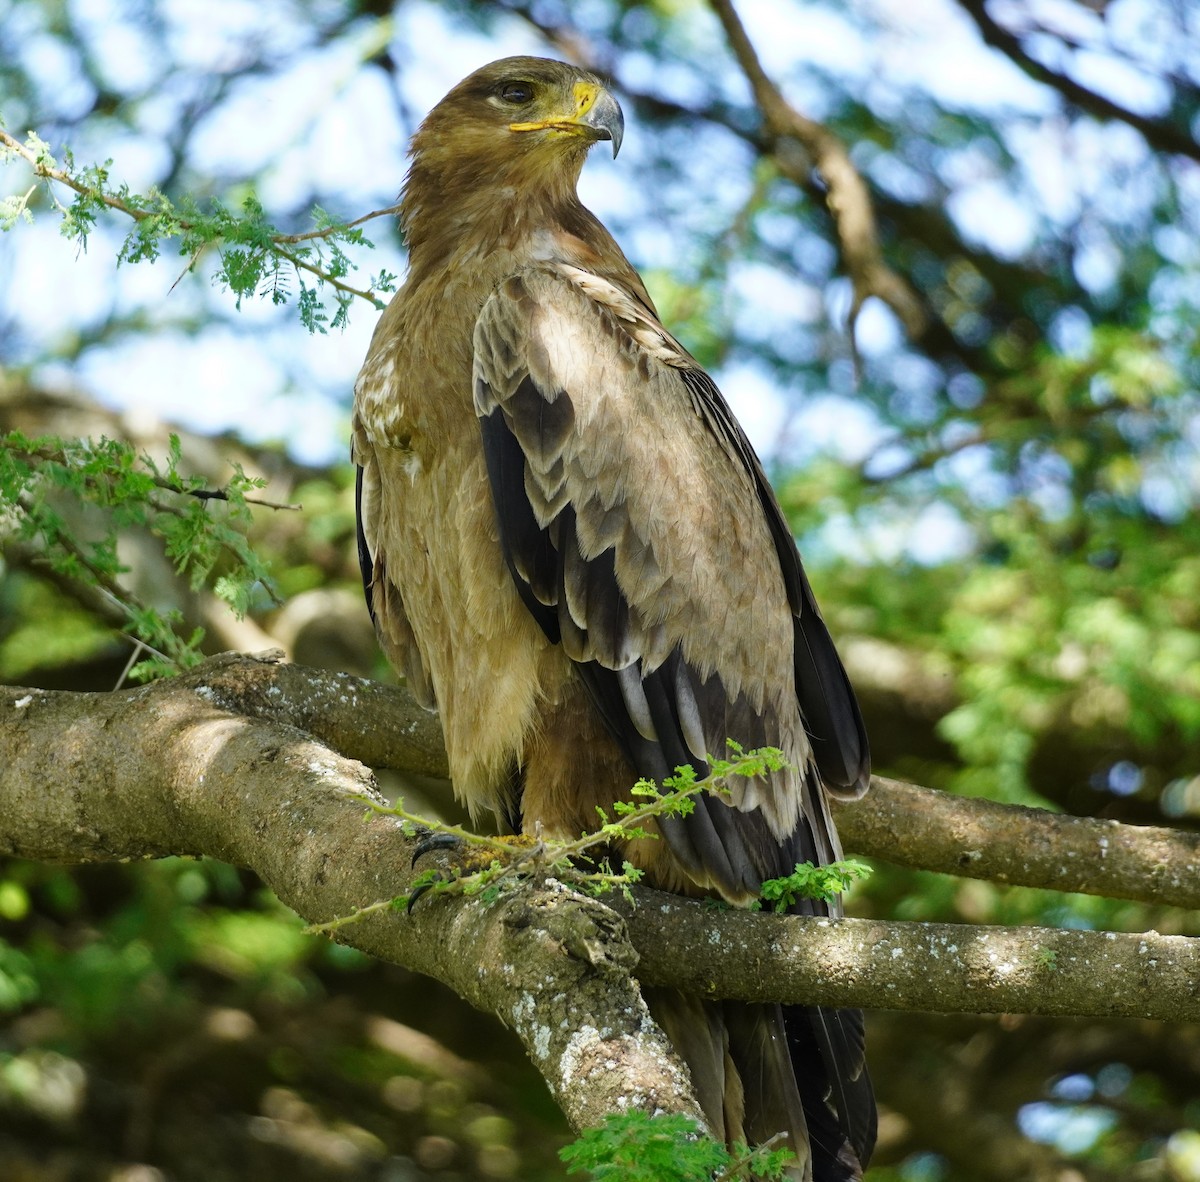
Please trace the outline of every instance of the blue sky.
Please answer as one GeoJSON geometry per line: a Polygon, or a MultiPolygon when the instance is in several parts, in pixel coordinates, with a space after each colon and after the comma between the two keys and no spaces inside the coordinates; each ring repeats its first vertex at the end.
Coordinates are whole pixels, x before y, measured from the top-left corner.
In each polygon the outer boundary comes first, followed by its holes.
{"type": "MultiPolygon", "coordinates": [[[[516,17],[500,22],[487,38],[428,2],[405,3],[392,18],[361,22],[357,36],[313,47],[288,0],[164,0],[157,7],[182,68],[139,106],[137,135],[93,122],[71,142],[79,162],[112,157],[112,176],[138,190],[160,174],[166,158],[164,138],[183,115],[187,78],[228,74],[254,43],[290,60],[280,72],[243,80],[195,127],[190,171],[234,187],[239,178],[261,173],[257,192],[268,210],[287,212],[315,190],[332,213],[349,218],[391,202],[402,181],[406,140],[418,118],[461,76],[490,59],[512,53],[547,53],[547,46],[516,17]],[[403,118],[382,74],[361,64],[384,44],[398,47],[403,118]]],[[[307,337],[289,311],[250,301],[238,317],[227,316],[230,300],[200,279],[179,282],[181,259],[113,270],[114,250],[127,228],[118,217],[99,226],[85,255],[58,236],[55,219],[43,210],[37,223],[0,238],[0,314],[18,329],[0,359],[34,364],[44,381],[90,392],[108,404],[207,431],[234,429],[254,440],[283,435],[297,458],[320,464],[346,455],[348,397],[377,315],[363,303],[344,332],[307,337]],[[158,328],[84,351],[73,365],[41,360],[80,328],[144,310],[158,328]]],[[[1018,256],[1049,226],[1071,223],[1089,203],[1104,200],[1110,221],[1122,198],[1108,182],[1117,167],[1134,187],[1147,150],[1137,134],[1120,125],[1068,124],[1051,93],[988,48],[952,0],[858,0],[850,5],[770,0],[740,6],[765,64],[801,109],[819,119],[829,102],[825,79],[832,78],[885,115],[930,95],[947,110],[998,116],[1007,148],[1027,163],[1017,172],[978,149],[945,156],[937,166],[953,194],[948,207],[964,232],[1001,256],[1018,256]]],[[[587,164],[581,188],[585,201],[617,228],[628,253],[654,276],[683,266],[668,218],[721,223],[744,201],[749,182],[728,140],[716,140],[700,155],[707,179],[701,199],[667,206],[645,184],[647,133],[629,108],[626,147],[616,162],[599,153],[587,164]]],[[[883,430],[871,411],[841,389],[796,391],[755,365],[736,358],[717,377],[760,452],[799,461],[821,450],[858,463],[883,443],[883,430]]],[[[1017,10],[1080,42],[1074,65],[1091,83],[1137,110],[1156,111],[1165,99],[1160,85],[1132,57],[1197,74],[1200,49],[1156,43],[1158,0],[1113,0],[1104,18],[1069,0],[1035,0],[1017,10]],[[1119,33],[1131,60],[1102,48],[1119,33]]],[[[850,297],[844,281],[820,287],[749,262],[731,267],[725,313],[744,327],[787,331],[845,311],[850,297]]],[[[146,36],[122,0],[75,0],[73,7],[93,30],[88,43],[113,87],[127,93],[147,84],[157,68],[146,36]]],[[[34,4],[0,2],[0,15],[18,34],[23,57],[45,85],[48,110],[67,114],[91,100],[68,49],[38,29],[34,4]]],[[[920,381],[920,359],[905,355],[898,326],[883,307],[869,302],[858,323],[858,343],[865,357],[895,361],[896,381],[920,381]]],[[[683,66],[662,68],[635,54],[621,63],[628,82],[686,98],[701,82],[683,66]]],[[[713,61],[723,60],[721,31],[703,8],[678,0],[680,43],[713,61]]],[[[1098,232],[1076,262],[1086,284],[1110,284],[1122,260],[1113,236],[1098,232]]],[[[873,182],[900,193],[927,181],[878,153],[861,159],[873,182]]],[[[378,250],[361,254],[362,274],[404,265],[396,239],[376,222],[378,250]]],[[[908,537],[935,538],[934,552],[954,547],[952,521],[922,524],[908,537]]],[[[13,164],[0,172],[0,192],[23,191],[28,178],[13,164]]],[[[732,96],[745,94],[745,81],[730,65],[714,84],[732,96]]],[[[591,4],[577,6],[582,26],[591,4]]]]}

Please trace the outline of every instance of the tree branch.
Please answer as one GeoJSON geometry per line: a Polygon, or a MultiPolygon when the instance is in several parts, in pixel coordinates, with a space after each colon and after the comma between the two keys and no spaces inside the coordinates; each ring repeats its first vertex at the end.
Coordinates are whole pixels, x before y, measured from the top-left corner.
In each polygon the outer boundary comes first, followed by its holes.
{"type": "MultiPolygon", "coordinates": [[[[653,1108],[679,1086],[679,1067],[636,998],[629,976],[639,955],[638,978],[711,996],[943,1011],[1100,1014],[1193,1020],[1200,1017],[1200,943],[1182,937],[786,917],[710,909],[700,903],[638,889],[638,908],[606,908],[549,881],[505,895],[494,909],[463,897],[424,902],[403,919],[384,911],[338,930],[339,940],[435,977],[516,1028],[574,1122],[592,1123],[618,1095],[653,1108]],[[617,1082],[598,1100],[594,1085],[574,1089],[581,1054],[588,1063],[614,1059],[617,1082]],[[556,1024],[570,996],[571,1021],[556,1024]]],[[[377,761],[434,774],[445,771],[436,720],[403,692],[349,677],[226,654],[179,678],[106,696],[0,689],[0,852],[52,861],[93,861],[181,854],[206,855],[253,868],[286,903],[311,922],[322,922],[407,892],[413,844],[392,818],[363,815],[362,798],[376,793],[369,773],[324,744],[357,749],[377,761]]],[[[1146,846],[1138,829],[953,798],[885,780],[875,781],[882,807],[876,835],[920,825],[921,844],[964,855],[977,870],[996,840],[1033,859],[1039,845],[1064,840],[1066,852],[1111,851],[1069,886],[1119,867],[1127,878],[1137,857],[1196,858],[1191,837],[1157,830],[1146,846]]],[[[1194,877],[1194,862],[1175,866],[1179,881],[1194,877]]],[[[686,1091],[671,1110],[694,1106],[686,1091]]],[[[1185,891],[1167,875],[1162,889],[1185,891]]]]}
{"type": "MultiPolygon", "coordinates": [[[[226,679],[208,677],[213,667],[133,690],[103,695],[0,689],[0,853],[51,861],[110,861],[180,854],[209,856],[254,869],[285,903],[310,921],[324,921],[407,891],[414,844],[394,819],[363,811],[362,797],[378,797],[370,773],[292,726],[240,716],[223,708],[235,661],[215,664],[226,679]]],[[[701,1119],[685,1070],[650,1018],[630,973],[635,960],[621,919],[610,910],[550,882],[503,898],[495,907],[462,896],[423,903],[407,916],[381,913],[344,929],[338,936],[363,951],[437,978],[475,1005],[515,1029],[570,1121],[581,1129],[624,1107],[679,1112],[701,1119]]],[[[367,705],[334,676],[300,698],[312,710],[333,698],[343,714],[367,705]]]]}
{"type": "Polygon", "coordinates": [[[1111,820],[1068,816],[1043,810],[954,795],[876,776],[863,802],[831,802],[843,844],[850,850],[899,865],[1016,885],[1090,894],[1189,909],[1200,908],[1200,833],[1163,827],[1131,825],[1111,820]]]}
{"type": "Polygon", "coordinates": [[[783,174],[804,188],[810,159],[827,186],[827,203],[834,217],[839,246],[855,292],[850,319],[851,328],[864,301],[874,295],[888,305],[901,321],[910,340],[920,338],[927,324],[927,313],[918,295],[883,261],[870,193],[841,140],[821,124],[802,115],[784,97],[777,85],[766,74],[731,0],[709,0],[724,29],[732,51],[748,81],[764,120],[766,142],[783,174]],[[803,155],[789,149],[789,142],[802,146],[803,155]]]}
{"type": "Polygon", "coordinates": [[[1172,154],[1181,155],[1200,161],[1200,144],[1183,130],[1172,125],[1134,112],[1093,91],[1070,78],[1051,69],[1026,52],[1018,36],[1000,25],[987,11],[984,0],[959,0],[960,5],[976,25],[985,44],[997,49],[1033,79],[1050,86],[1070,102],[1102,121],[1120,121],[1138,130],[1153,149],[1172,154]]]}
{"type": "MultiPolygon", "coordinates": [[[[1200,833],[1063,815],[1039,809],[958,796],[875,775],[867,797],[858,802],[831,802],[842,841],[849,851],[902,866],[1017,885],[1125,899],[1156,905],[1200,909],[1200,833]]],[[[343,755],[374,767],[444,778],[449,775],[438,717],[417,704],[406,690],[347,675],[227,654],[207,661],[203,668],[208,692],[228,711],[302,729],[343,755]]]]}
{"type": "Polygon", "coordinates": [[[1016,1013],[1148,1018],[1166,1021],[1200,1020],[1200,941],[1190,937],[1068,930],[765,915],[733,909],[716,910],[669,895],[638,888],[635,907],[617,902],[639,955],[638,976],[646,983],[668,985],[706,997],[950,1013],[1016,1013]]]}
{"type": "Polygon", "coordinates": [[[450,776],[438,716],[418,704],[408,690],[355,676],[283,663],[276,652],[252,657],[229,653],[209,659],[202,667],[204,695],[228,712],[302,730],[342,755],[373,767],[443,778],[450,776]]]}

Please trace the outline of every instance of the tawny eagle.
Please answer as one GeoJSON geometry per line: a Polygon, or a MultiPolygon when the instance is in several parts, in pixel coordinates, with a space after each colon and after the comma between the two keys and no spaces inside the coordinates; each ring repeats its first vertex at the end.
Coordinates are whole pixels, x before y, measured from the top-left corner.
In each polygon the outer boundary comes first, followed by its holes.
{"type": "MultiPolygon", "coordinates": [[[[562,62],[518,56],[492,63],[463,80],[429,114],[414,137],[400,215],[410,257],[407,281],[381,318],[356,386],[353,453],[357,467],[360,556],[367,598],[383,647],[416,694],[440,713],[454,786],[473,811],[492,809],[507,826],[571,838],[595,827],[597,805],[608,807],[641,776],[661,778],[682,764],[706,771],[708,752],[725,753],[727,740],[782,748],[789,767],[661,824],[661,841],[640,841],[623,853],[659,888],[747,903],[765,878],[788,875],[799,861],[829,862],[840,853],[824,793],[858,797],[870,779],[867,741],[856,701],[802,569],[794,539],[752,447],[711,378],[662,325],[643,282],[604,227],[579,201],[575,188],[588,149],[599,140],[622,143],[622,109],[597,76],[562,62]]],[[[858,1178],[874,1141],[875,1115],[858,1012],[707,1002],[660,990],[648,997],[652,1011],[688,1063],[706,1116],[718,1136],[759,1142],[784,1131],[799,1156],[795,1176],[825,1182],[858,1178]]]]}

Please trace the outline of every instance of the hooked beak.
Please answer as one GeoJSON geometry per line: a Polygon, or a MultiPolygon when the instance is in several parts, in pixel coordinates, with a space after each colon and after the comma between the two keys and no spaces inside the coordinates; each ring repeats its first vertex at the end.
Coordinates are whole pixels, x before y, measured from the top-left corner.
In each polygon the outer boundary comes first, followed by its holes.
{"type": "Polygon", "coordinates": [[[597,138],[611,140],[613,147],[613,158],[617,156],[623,139],[624,127],[623,111],[617,101],[607,89],[580,82],[576,87],[576,94],[585,87],[596,91],[591,103],[578,119],[581,124],[592,129],[597,138]]]}

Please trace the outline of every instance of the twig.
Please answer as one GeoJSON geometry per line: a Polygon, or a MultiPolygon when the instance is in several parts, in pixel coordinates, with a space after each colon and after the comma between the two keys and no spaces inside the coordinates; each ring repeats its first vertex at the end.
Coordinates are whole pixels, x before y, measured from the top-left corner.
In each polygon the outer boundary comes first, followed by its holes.
{"type": "Polygon", "coordinates": [[[786,1138],[787,1134],[779,1132],[752,1148],[748,1148],[746,1152],[730,1162],[729,1166],[718,1175],[714,1182],[730,1182],[740,1176],[740,1172],[746,1167],[752,1164],[775,1146],[781,1144],[786,1138]]]}
{"type": "Polygon", "coordinates": [[[936,446],[926,447],[915,454],[900,468],[889,472],[883,476],[870,475],[869,470],[880,454],[891,448],[911,443],[901,433],[891,436],[882,441],[857,467],[856,475],[868,484],[890,483],[930,469],[937,463],[973,446],[980,446],[988,441],[984,430],[978,429],[967,432],[952,442],[936,446]]]}
{"type": "MultiPolygon", "coordinates": [[[[201,500],[217,500],[229,502],[230,498],[227,489],[185,489],[167,482],[159,485],[165,489],[201,500]]],[[[247,496],[241,499],[246,503],[281,511],[302,511],[303,504],[281,503],[247,496]]]]}
{"type": "MultiPolygon", "coordinates": [[[[139,638],[131,636],[132,643],[131,654],[114,686],[114,692],[123,688],[128,678],[130,673],[143,651],[153,651],[139,638]]],[[[159,657],[164,656],[160,652],[159,657]]]]}
{"type": "MultiPolygon", "coordinates": [[[[307,271],[341,292],[365,299],[378,309],[383,304],[371,291],[355,288],[281,247],[309,241],[324,239],[358,226],[372,219],[396,212],[398,206],[373,211],[346,224],[339,223],[302,234],[271,234],[269,239],[278,257],[285,259],[299,270],[307,271]]],[[[102,189],[88,186],[63,169],[48,164],[26,145],[0,128],[0,144],[28,162],[37,176],[59,183],[82,195],[98,200],[109,208],[122,213],[139,223],[158,215],[153,211],[142,209],[102,189]]],[[[177,216],[175,223],[186,232],[196,228],[196,223],[177,216]]],[[[189,263],[189,271],[198,256],[197,251],[189,263]]]]}
{"type": "Polygon", "coordinates": [[[361,921],[372,915],[396,908],[396,900],[390,898],[375,902],[353,910],[349,915],[337,917],[325,922],[310,924],[303,929],[304,935],[330,935],[350,925],[361,921]]]}
{"type": "MultiPolygon", "coordinates": [[[[37,154],[0,127],[0,143],[27,161],[38,176],[61,183],[79,194],[97,197],[108,207],[124,213],[139,222],[156,215],[151,211],[140,209],[102,190],[94,189],[80,182],[63,169],[51,166],[40,160],[37,154]]],[[[347,223],[337,223],[320,229],[297,234],[272,234],[269,239],[273,244],[288,245],[326,238],[383,216],[397,214],[400,209],[397,205],[372,211],[347,223]]],[[[194,229],[194,224],[185,219],[179,219],[179,225],[185,229],[194,229]]],[[[32,188],[26,197],[32,194],[32,188]]]]}
{"type": "MultiPolygon", "coordinates": [[[[329,273],[277,246],[275,253],[298,269],[309,272],[339,291],[365,299],[378,309],[382,309],[386,304],[370,291],[357,288],[341,281],[329,273]]],[[[272,236],[271,242],[277,243],[276,237],[272,236]]]]}
{"type": "Polygon", "coordinates": [[[297,234],[272,236],[272,241],[278,244],[298,244],[310,240],[324,238],[337,231],[351,230],[371,220],[381,217],[400,214],[400,205],[395,205],[372,211],[346,223],[340,223],[321,229],[297,234]]]}
{"type": "Polygon", "coordinates": [[[840,249],[855,292],[849,319],[850,334],[865,299],[875,295],[891,308],[903,324],[909,339],[919,339],[927,325],[927,315],[920,299],[903,278],[883,262],[870,194],[841,140],[821,124],[806,117],[791,106],[765,72],[731,0],[709,0],[725,31],[732,51],[747,78],[763,116],[767,141],[781,171],[798,185],[807,185],[807,163],[786,150],[788,139],[802,146],[827,185],[827,203],[834,219],[840,249]]]}

